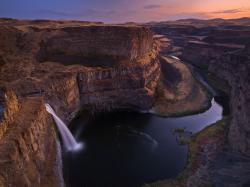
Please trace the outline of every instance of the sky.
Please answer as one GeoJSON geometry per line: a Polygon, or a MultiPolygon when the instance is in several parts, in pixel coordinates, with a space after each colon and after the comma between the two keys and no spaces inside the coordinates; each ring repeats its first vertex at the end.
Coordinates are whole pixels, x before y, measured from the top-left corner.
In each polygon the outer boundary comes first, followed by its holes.
{"type": "Polygon", "coordinates": [[[138,22],[161,21],[191,18],[205,19],[222,18],[230,19],[228,18],[250,17],[250,0],[0,0],[0,17],[6,17],[24,19],[67,19],[74,20],[97,21],[101,21],[110,23],[131,22],[138,22]]]}

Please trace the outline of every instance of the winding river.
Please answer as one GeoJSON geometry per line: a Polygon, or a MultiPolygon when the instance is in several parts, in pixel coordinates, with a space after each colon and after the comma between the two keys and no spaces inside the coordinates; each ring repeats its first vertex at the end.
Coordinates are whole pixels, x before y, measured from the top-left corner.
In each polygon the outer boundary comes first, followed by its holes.
{"type": "Polygon", "coordinates": [[[175,129],[182,129],[191,134],[198,132],[207,126],[219,120],[228,113],[227,107],[223,105],[225,98],[216,96],[212,101],[212,107],[204,113],[182,117],[165,118],[150,114],[120,111],[100,114],[96,116],[81,116],[74,120],[71,125],[71,129],[77,140],[84,143],[84,149],[78,152],[68,153],[64,155],[64,168],[65,178],[71,187],[136,187],[148,183],[169,178],[176,177],[185,167],[187,163],[187,158],[188,152],[187,145],[182,145],[178,140],[177,136],[174,132],[175,129]]]}

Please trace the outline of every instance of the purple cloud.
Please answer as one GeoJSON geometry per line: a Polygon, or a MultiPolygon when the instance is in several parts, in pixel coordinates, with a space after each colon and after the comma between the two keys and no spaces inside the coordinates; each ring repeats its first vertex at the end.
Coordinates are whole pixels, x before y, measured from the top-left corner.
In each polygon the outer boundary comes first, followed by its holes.
{"type": "Polygon", "coordinates": [[[207,14],[205,13],[200,12],[194,13],[189,13],[183,12],[181,13],[170,15],[166,18],[169,20],[173,20],[186,19],[207,19],[209,18],[207,14]]]}
{"type": "Polygon", "coordinates": [[[227,9],[229,10],[216,11],[212,13],[219,14],[230,14],[244,12],[242,10],[238,9],[227,9]]]}
{"type": "Polygon", "coordinates": [[[152,4],[144,6],[144,9],[156,9],[162,7],[162,5],[155,4],[152,4]]]}

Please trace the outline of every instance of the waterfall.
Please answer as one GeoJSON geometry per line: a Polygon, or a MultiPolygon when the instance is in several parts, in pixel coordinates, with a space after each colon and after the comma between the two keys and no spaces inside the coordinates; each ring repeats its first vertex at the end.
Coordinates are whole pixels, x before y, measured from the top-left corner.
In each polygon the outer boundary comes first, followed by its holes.
{"type": "Polygon", "coordinates": [[[64,145],[66,149],[70,151],[80,149],[82,146],[82,144],[78,143],[77,142],[70,131],[69,130],[65,124],[56,114],[50,105],[46,103],[45,106],[47,111],[52,115],[54,120],[61,135],[63,142],[64,145]]]}

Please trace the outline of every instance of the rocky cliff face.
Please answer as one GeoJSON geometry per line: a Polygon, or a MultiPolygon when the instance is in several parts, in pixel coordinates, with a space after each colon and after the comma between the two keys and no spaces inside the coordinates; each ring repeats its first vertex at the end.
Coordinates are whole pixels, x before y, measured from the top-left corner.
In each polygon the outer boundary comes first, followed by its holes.
{"type": "Polygon", "coordinates": [[[193,70],[188,66],[182,62],[182,61],[171,56],[165,56],[161,58],[161,80],[158,85],[157,90],[157,98],[153,108],[152,107],[151,111],[165,116],[169,116],[173,115],[176,116],[180,116],[192,113],[203,111],[211,106],[210,102],[210,98],[208,93],[206,89],[202,86],[200,82],[196,80],[193,76],[193,70]]]}
{"type": "Polygon", "coordinates": [[[11,91],[7,91],[4,95],[4,99],[3,97],[2,102],[3,114],[1,115],[0,122],[0,139],[2,138],[10,125],[14,120],[16,114],[19,110],[20,108],[16,95],[11,91]]]}
{"type": "Polygon", "coordinates": [[[189,62],[201,68],[207,69],[210,61],[218,58],[224,54],[224,53],[229,52],[229,53],[234,51],[244,49],[244,46],[242,45],[231,44],[207,43],[203,41],[189,41],[184,48],[183,52],[182,57],[189,62]]]}
{"type": "Polygon", "coordinates": [[[213,45],[215,44],[204,44],[199,42],[194,44],[186,46],[183,53],[183,57],[193,64],[197,66],[206,70],[214,75],[221,80],[226,81],[230,88],[223,88],[223,86],[216,83],[215,84],[221,88],[230,95],[230,106],[232,114],[232,118],[231,125],[229,133],[229,141],[231,146],[235,151],[239,151],[245,154],[250,155],[250,140],[248,135],[250,130],[249,126],[250,122],[249,113],[249,80],[249,67],[250,61],[248,47],[242,48],[242,46],[229,44],[213,45]],[[199,54],[196,53],[200,50],[199,54]]]}
{"type": "Polygon", "coordinates": [[[225,91],[231,96],[230,101],[230,106],[232,114],[232,118],[231,125],[229,133],[229,140],[230,144],[235,151],[239,151],[245,154],[250,155],[250,147],[248,134],[249,132],[249,126],[250,122],[249,115],[249,87],[248,81],[249,81],[249,54],[250,54],[246,48],[239,47],[234,45],[217,45],[215,48],[214,45],[208,45],[204,47],[204,45],[192,45],[192,47],[187,47],[187,50],[184,50],[183,56],[191,62],[197,66],[205,69],[220,79],[226,81],[232,90],[230,92],[227,88],[225,91]],[[195,54],[198,50],[200,51],[199,55],[195,54]]]}
{"type": "Polygon", "coordinates": [[[117,25],[106,25],[101,23],[40,21],[24,21],[0,19],[0,102],[6,103],[5,95],[7,94],[6,90],[11,90],[15,97],[11,97],[10,104],[4,105],[5,117],[0,125],[0,186],[60,186],[61,177],[56,175],[62,173],[58,170],[56,137],[52,120],[44,108],[44,102],[49,103],[63,120],[68,123],[82,107],[97,111],[102,110],[110,110],[120,108],[148,109],[153,105],[155,91],[159,76],[160,67],[158,57],[158,48],[149,29],[137,26],[117,25]]]}
{"type": "Polygon", "coordinates": [[[40,49],[38,55],[39,61],[52,61],[73,64],[78,63],[93,66],[115,65],[119,65],[121,60],[135,60],[142,57],[152,49],[153,43],[152,33],[148,30],[140,27],[120,26],[76,26],[72,27],[66,27],[54,29],[53,28],[48,31],[43,29],[36,32],[46,33],[46,37],[42,39],[40,49]]]}
{"type": "MultiPolygon", "coordinates": [[[[8,98],[12,99],[12,103],[7,99],[6,107],[9,109],[21,108],[18,110],[12,110],[12,113],[8,112],[8,115],[5,115],[4,123],[8,123],[7,129],[5,131],[2,135],[0,141],[0,186],[45,186],[60,186],[64,183],[61,175],[60,177],[61,170],[60,165],[60,161],[57,159],[60,153],[57,148],[55,129],[54,128],[52,119],[45,110],[44,104],[41,98],[29,98],[19,102],[12,98],[13,96],[8,95],[8,98]]],[[[2,129],[3,121],[0,125],[2,129]]]]}
{"type": "Polygon", "coordinates": [[[141,109],[149,109],[152,105],[154,93],[159,77],[159,70],[160,72],[159,62],[154,55],[153,57],[147,57],[143,60],[145,64],[130,65],[130,67],[113,68],[97,69],[96,70],[92,69],[86,72],[79,72],[78,77],[79,88],[81,99],[82,105],[89,105],[98,109],[108,110],[114,108],[120,108],[125,107],[141,109]]]}
{"type": "Polygon", "coordinates": [[[149,109],[152,105],[154,92],[159,76],[160,67],[158,59],[158,47],[153,38],[153,34],[146,28],[137,26],[92,24],[89,25],[84,23],[52,22],[42,23],[24,21],[16,22],[6,22],[0,23],[1,27],[4,31],[10,30],[12,32],[1,32],[1,37],[5,39],[1,51],[8,60],[2,67],[1,79],[3,86],[13,90],[20,96],[37,95],[45,95],[47,100],[55,104],[55,108],[59,115],[65,119],[72,117],[76,111],[78,111],[80,106],[88,106],[100,109],[109,109],[116,108],[133,107],[141,109],[149,109]],[[14,52],[10,51],[8,47],[11,42],[14,52]],[[13,76],[10,71],[15,71],[20,73],[13,76]],[[11,41],[7,40],[10,36],[11,41]],[[5,84],[8,80],[9,84],[5,84]]]}
{"type": "Polygon", "coordinates": [[[213,81],[217,87],[224,90],[230,97],[230,106],[232,117],[231,125],[229,135],[229,142],[234,151],[239,151],[250,156],[249,135],[250,130],[249,107],[249,57],[250,53],[249,48],[250,35],[249,18],[241,18],[243,19],[227,20],[220,19],[216,20],[196,20],[190,19],[171,22],[153,23],[148,25],[157,33],[164,35],[170,39],[174,46],[166,52],[179,56],[182,59],[212,74],[212,78],[217,81],[213,81]]]}
{"type": "Polygon", "coordinates": [[[250,87],[249,83],[250,79],[250,54],[246,49],[241,51],[235,52],[232,54],[228,54],[221,57],[216,60],[212,61],[209,67],[209,71],[215,74],[220,78],[227,81],[231,88],[231,101],[230,105],[233,119],[232,117],[231,125],[229,133],[229,141],[231,145],[234,150],[239,151],[245,154],[250,155],[250,141],[249,137],[250,127],[250,94],[249,96],[250,91],[250,87]]]}

